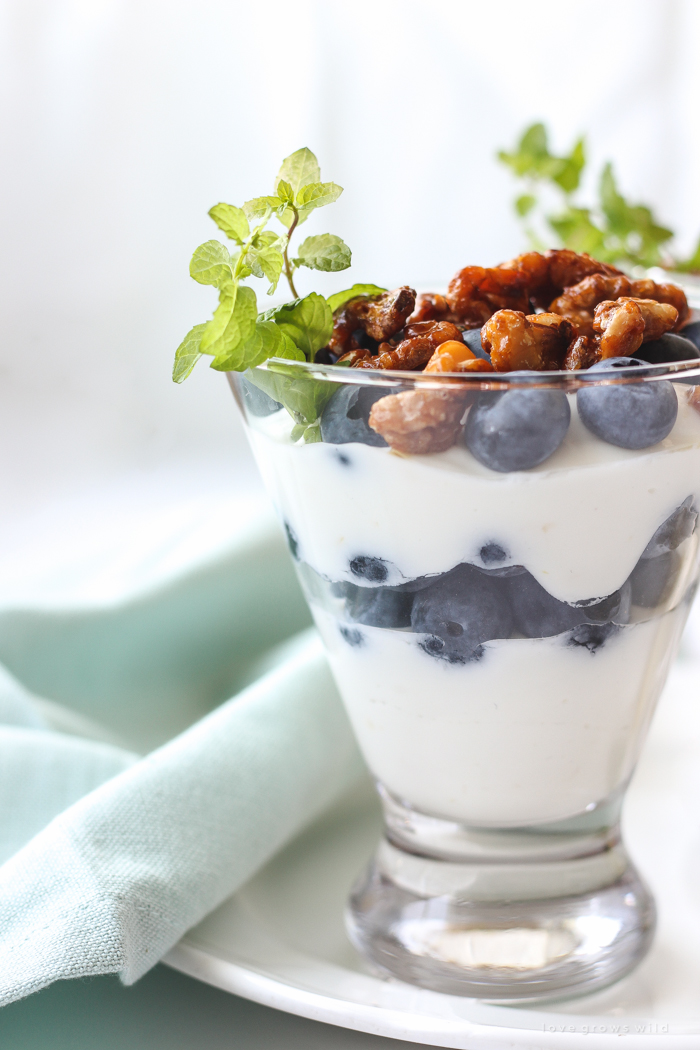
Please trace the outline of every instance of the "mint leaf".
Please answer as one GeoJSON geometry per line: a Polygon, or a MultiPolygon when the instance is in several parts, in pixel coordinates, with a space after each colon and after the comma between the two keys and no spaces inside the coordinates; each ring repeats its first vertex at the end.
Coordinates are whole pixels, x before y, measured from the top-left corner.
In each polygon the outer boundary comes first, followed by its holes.
{"type": "Polygon", "coordinates": [[[295,264],[326,272],[334,272],[348,268],[351,264],[351,252],[349,248],[341,238],[332,234],[323,234],[309,237],[300,245],[298,258],[294,260],[295,264]]]}
{"type": "Polygon", "coordinates": [[[537,180],[549,180],[556,183],[567,195],[579,187],[581,172],[585,164],[585,147],[583,139],[578,140],[569,155],[558,157],[550,153],[546,128],[542,123],[537,123],[527,128],[512,154],[502,150],[497,155],[500,161],[509,166],[516,176],[537,180]]]}
{"type": "Polygon", "coordinates": [[[561,158],[552,158],[559,163],[552,166],[551,179],[568,195],[578,188],[582,171],[585,165],[585,144],[583,139],[578,139],[569,155],[561,158]]]}
{"type": "MultiPolygon", "coordinates": [[[[318,432],[318,421],[325,406],[340,384],[316,379],[305,374],[304,370],[291,363],[287,366],[272,360],[265,369],[254,369],[248,375],[249,380],[276,400],[283,404],[296,423],[305,429],[314,426],[318,432]]],[[[296,435],[300,437],[304,431],[298,430],[296,435]]],[[[312,433],[310,440],[319,440],[312,433]]]]}
{"type": "Polygon", "coordinates": [[[249,339],[235,348],[229,355],[216,358],[210,366],[216,370],[223,371],[243,371],[256,366],[271,357],[286,358],[293,360],[305,360],[303,355],[293,342],[273,321],[258,321],[249,339]]]}
{"type": "Polygon", "coordinates": [[[353,285],[350,289],[336,293],[328,298],[327,302],[333,314],[342,306],[351,299],[361,296],[371,296],[378,295],[387,291],[387,289],[371,284],[358,284],[353,285]]]}
{"type": "Polygon", "coordinates": [[[684,260],[680,260],[675,263],[674,268],[675,269],[680,272],[688,272],[695,273],[700,272],[700,240],[699,240],[694,252],[690,257],[684,260]]]}
{"type": "Polygon", "coordinates": [[[278,196],[265,196],[254,198],[245,202],[242,209],[249,222],[261,218],[265,217],[285,206],[285,202],[281,200],[278,196]]]}
{"type": "Polygon", "coordinates": [[[548,216],[547,220],[549,225],[558,235],[564,247],[580,252],[585,252],[602,261],[609,261],[603,231],[593,222],[590,209],[571,207],[556,216],[548,216]]]}
{"type": "Polygon", "coordinates": [[[174,382],[179,383],[188,377],[195,365],[202,355],[200,348],[201,338],[207,324],[203,323],[193,327],[187,335],[176,351],[172,377],[174,382]]]}
{"type": "Polygon", "coordinates": [[[243,210],[230,204],[220,203],[210,209],[208,213],[220,229],[232,240],[241,245],[250,232],[248,221],[243,210]]]}
{"type": "Polygon", "coordinates": [[[320,182],[320,168],[316,157],[307,147],[296,151],[284,160],[275,181],[274,188],[277,194],[280,181],[288,183],[296,196],[302,187],[320,182]]]}
{"type": "Polygon", "coordinates": [[[317,351],[328,344],[333,331],[333,320],[331,310],[325,299],[317,293],[310,293],[308,296],[269,310],[261,315],[261,320],[272,320],[289,336],[308,361],[313,361],[317,351]]]}
{"type": "Polygon", "coordinates": [[[267,294],[273,294],[276,289],[284,264],[283,254],[276,248],[271,246],[263,247],[259,250],[250,248],[246,255],[246,261],[255,277],[266,277],[271,282],[267,294]]]}
{"type": "Polygon", "coordinates": [[[232,280],[232,261],[229,251],[222,243],[213,239],[199,246],[195,251],[192,257],[189,268],[190,276],[201,284],[210,285],[221,287],[224,282],[232,280]]]}
{"type": "Polygon", "coordinates": [[[201,352],[215,356],[213,367],[218,367],[220,362],[235,359],[236,352],[252,336],[257,316],[257,305],[254,290],[241,285],[234,289],[233,285],[223,288],[220,294],[220,304],[202,337],[200,346],[201,352]]]}
{"type": "Polygon", "coordinates": [[[610,238],[609,247],[617,251],[617,258],[625,258],[645,266],[656,265],[663,260],[659,247],[674,236],[672,231],[659,225],[650,209],[642,205],[630,205],[618,190],[614,176],[612,166],[609,162],[603,169],[600,182],[600,197],[601,209],[606,219],[610,238]]]}
{"type": "Polygon", "coordinates": [[[325,183],[318,182],[302,187],[296,198],[296,202],[299,215],[299,223],[304,222],[315,209],[335,202],[343,192],[343,188],[333,182],[325,183]]]}
{"type": "Polygon", "coordinates": [[[282,201],[289,203],[294,203],[294,191],[290,183],[280,178],[276,186],[277,195],[280,199],[282,201]]]}
{"type": "Polygon", "coordinates": [[[532,211],[537,202],[536,198],[533,195],[527,194],[517,198],[515,202],[515,208],[519,217],[524,217],[532,211]]]}

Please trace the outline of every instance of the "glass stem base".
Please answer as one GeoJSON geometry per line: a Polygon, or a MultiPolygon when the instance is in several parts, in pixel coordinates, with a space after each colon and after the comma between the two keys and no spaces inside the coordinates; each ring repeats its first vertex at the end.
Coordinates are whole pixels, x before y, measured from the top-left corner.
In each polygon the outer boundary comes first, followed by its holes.
{"type": "Polygon", "coordinates": [[[371,863],[352,890],[347,916],[348,933],[355,946],[377,971],[438,992],[503,1001],[524,1002],[586,994],[611,984],[635,967],[650,947],[655,924],[654,900],[626,855],[619,833],[621,794],[582,816],[551,825],[512,829],[473,828],[418,813],[380,789],[385,815],[385,834],[371,863]]]}

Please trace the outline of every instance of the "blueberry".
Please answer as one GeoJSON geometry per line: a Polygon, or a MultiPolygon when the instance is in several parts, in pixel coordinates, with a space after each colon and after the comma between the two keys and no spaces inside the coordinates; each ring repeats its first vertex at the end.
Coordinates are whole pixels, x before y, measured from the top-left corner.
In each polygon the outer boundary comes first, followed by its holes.
{"type": "Polygon", "coordinates": [[[299,559],[299,541],[294,531],[288,522],[284,521],[284,525],[288,546],[291,554],[294,559],[298,561],[299,559]]]}
{"type": "Polygon", "coordinates": [[[383,559],[364,555],[361,555],[354,558],[350,561],[350,570],[355,576],[373,583],[382,583],[387,579],[389,571],[388,565],[383,559]]]}
{"type": "Polygon", "coordinates": [[[481,643],[492,639],[509,637],[512,630],[512,616],[502,582],[490,578],[469,565],[461,565],[440,577],[429,587],[415,595],[411,617],[411,624],[414,632],[430,636],[421,645],[428,654],[451,662],[463,663],[479,657],[481,643]]]}
{"type": "Polygon", "coordinates": [[[573,629],[568,638],[568,644],[573,647],[584,647],[593,653],[604,645],[607,639],[619,632],[620,628],[617,624],[609,622],[601,624],[583,624],[573,629]]]}
{"type": "Polygon", "coordinates": [[[695,344],[689,338],[673,333],[666,333],[657,339],[643,344],[631,357],[650,364],[659,364],[700,358],[700,352],[695,344]]]}
{"type": "Polygon", "coordinates": [[[349,646],[358,648],[364,645],[365,641],[365,635],[357,629],[344,626],[339,626],[340,633],[349,646]]]}
{"type": "Polygon", "coordinates": [[[629,578],[633,603],[643,608],[654,608],[662,603],[668,598],[682,563],[680,556],[674,550],[670,550],[651,558],[641,558],[629,578]]]}
{"type": "Polygon", "coordinates": [[[411,610],[413,599],[411,594],[388,588],[371,588],[347,585],[353,589],[346,599],[346,614],[350,620],[369,626],[391,629],[410,627],[411,622],[411,610]]]}
{"type": "Polygon", "coordinates": [[[465,429],[465,443],[475,458],[494,471],[507,472],[531,468],[543,462],[555,452],[565,437],[570,421],[570,408],[565,394],[561,391],[532,389],[510,391],[500,394],[481,394],[469,413],[465,429]]]}
{"type": "Polygon", "coordinates": [[[266,417],[280,410],[284,406],[275,400],[242,375],[236,375],[233,381],[236,385],[245,407],[251,415],[258,417],[266,417]]]}
{"type": "Polygon", "coordinates": [[[481,547],[479,554],[482,561],[485,565],[489,565],[505,561],[508,556],[507,552],[498,544],[494,542],[490,542],[481,547]]]}
{"type": "Polygon", "coordinates": [[[530,638],[538,638],[554,636],[562,633],[586,622],[588,618],[584,610],[575,608],[558,600],[548,593],[528,571],[508,580],[508,591],[515,624],[520,633],[530,638]]]}
{"type": "MultiPolygon", "coordinates": [[[[675,423],[678,409],[677,394],[669,381],[659,381],[624,385],[590,386],[577,391],[577,406],[582,422],[593,433],[608,443],[627,449],[640,449],[650,447],[663,440],[670,433],[675,423]]],[[[591,372],[642,366],[642,362],[629,358],[610,358],[597,363],[587,371],[591,372]]]]}
{"type": "Polygon", "coordinates": [[[631,590],[627,580],[620,589],[603,598],[598,598],[576,603],[574,607],[583,612],[586,621],[597,624],[613,621],[618,624],[625,624],[629,622],[631,603],[631,590]]]}
{"type": "Polygon", "coordinates": [[[698,320],[686,325],[682,330],[682,337],[692,342],[697,349],[700,350],[700,320],[698,320]]]}
{"type": "Polygon", "coordinates": [[[694,504],[693,497],[689,495],[684,501],[662,524],[655,532],[641,556],[642,559],[654,558],[663,553],[674,550],[695,531],[698,517],[698,511],[694,504]]]}
{"type": "Polygon", "coordinates": [[[481,339],[481,329],[471,329],[463,332],[462,337],[463,341],[477,357],[490,361],[490,355],[483,349],[481,339]]]}
{"type": "Polygon", "coordinates": [[[369,427],[368,421],[371,408],[375,402],[391,393],[391,389],[347,384],[335,393],[326,406],[321,416],[320,428],[323,441],[335,444],[341,444],[354,442],[379,447],[386,447],[387,443],[381,436],[369,427]]]}

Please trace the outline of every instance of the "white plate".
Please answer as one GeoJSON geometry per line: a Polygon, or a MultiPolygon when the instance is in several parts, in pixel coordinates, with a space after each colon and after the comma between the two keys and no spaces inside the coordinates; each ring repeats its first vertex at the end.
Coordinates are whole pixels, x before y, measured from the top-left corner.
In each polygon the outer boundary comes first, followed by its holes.
{"type": "Polygon", "coordinates": [[[367,792],[359,793],[292,843],[243,888],[191,932],[166,957],[167,964],[215,986],[281,1010],[374,1034],[443,1047],[498,1050],[509,1048],[637,1048],[670,1050],[700,1048],[700,702],[700,663],[677,664],[661,705],[644,755],[629,794],[625,814],[625,832],[630,851],[657,897],[660,926],[651,952],[634,974],[601,994],[538,1008],[507,1007],[421,990],[397,981],[372,977],[345,938],[342,910],[352,882],[368,859],[379,835],[378,807],[367,792]]]}

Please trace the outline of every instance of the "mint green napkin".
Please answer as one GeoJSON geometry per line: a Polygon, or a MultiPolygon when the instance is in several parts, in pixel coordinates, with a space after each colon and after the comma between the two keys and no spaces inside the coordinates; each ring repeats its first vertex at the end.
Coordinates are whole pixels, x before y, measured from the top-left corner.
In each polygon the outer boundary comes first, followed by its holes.
{"type": "Polygon", "coordinates": [[[186,931],[233,892],[272,855],[362,775],[363,767],[318,640],[312,629],[278,526],[265,516],[247,522],[226,550],[152,589],[110,606],[0,610],[0,724],[0,868],[0,1004],[20,998],[58,979],[117,971],[128,985],[153,966],[186,931]]]}

